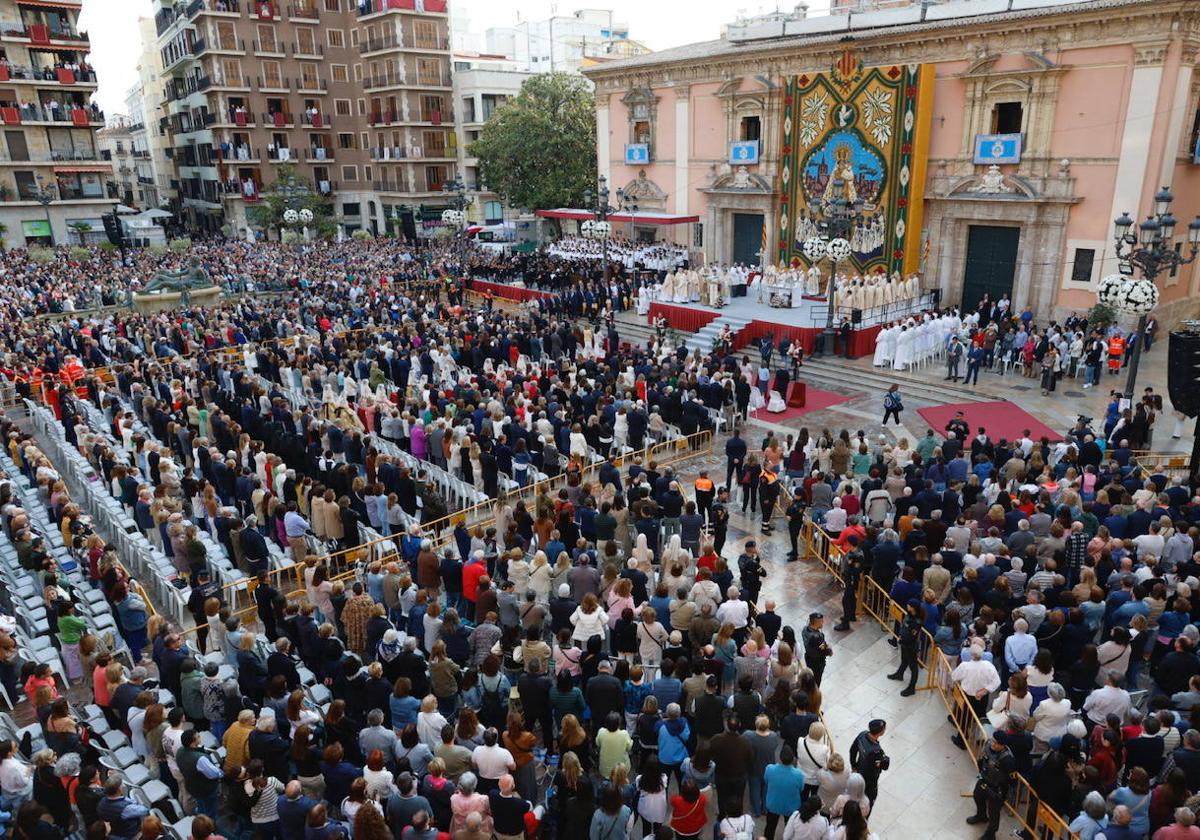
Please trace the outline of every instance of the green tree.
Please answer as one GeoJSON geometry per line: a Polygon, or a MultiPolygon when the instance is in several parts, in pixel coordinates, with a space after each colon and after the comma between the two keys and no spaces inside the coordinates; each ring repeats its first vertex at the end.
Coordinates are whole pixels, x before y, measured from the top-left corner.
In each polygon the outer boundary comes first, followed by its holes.
{"type": "Polygon", "coordinates": [[[283,220],[283,214],[290,207],[297,210],[307,208],[313,213],[314,221],[307,226],[320,236],[327,237],[336,235],[336,223],[333,217],[333,208],[331,200],[314,189],[309,180],[297,174],[294,163],[278,166],[279,179],[266,191],[261,194],[259,203],[248,208],[247,215],[251,224],[265,230],[274,229],[281,230],[287,227],[283,220]],[[291,185],[307,188],[307,192],[303,192],[290,203],[278,188],[289,185],[289,180],[291,185]]]}
{"type": "Polygon", "coordinates": [[[92,225],[84,220],[68,223],[68,227],[78,235],[79,239],[79,243],[81,246],[85,245],[85,241],[86,234],[92,230],[92,225]]]}
{"type": "Polygon", "coordinates": [[[525,81],[519,94],[499,108],[482,128],[479,139],[470,145],[469,154],[478,158],[481,181],[506,199],[510,205],[525,209],[538,209],[580,205],[585,191],[594,185],[596,169],[596,130],[594,100],[590,87],[582,77],[563,73],[536,75],[525,81]]]}

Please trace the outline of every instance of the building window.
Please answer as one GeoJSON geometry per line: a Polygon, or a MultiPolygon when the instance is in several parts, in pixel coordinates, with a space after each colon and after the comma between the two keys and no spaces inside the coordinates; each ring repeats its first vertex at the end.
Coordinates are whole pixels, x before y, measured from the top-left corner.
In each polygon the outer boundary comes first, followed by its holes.
{"type": "MultiPolygon", "coordinates": [[[[1169,276],[1170,279],[1175,279],[1178,275],[1180,264],[1181,263],[1177,262],[1172,265],[1169,276]]],[[[1173,247],[1176,255],[1181,256],[1182,246],[1183,242],[1176,242],[1173,247]]]]}
{"type": "Polygon", "coordinates": [[[491,225],[503,222],[504,216],[503,207],[503,203],[499,201],[489,201],[484,203],[484,215],[485,223],[491,225]]]}
{"type": "Polygon", "coordinates": [[[357,29],[351,29],[351,45],[355,47],[359,46],[359,33],[357,29]]]}
{"type": "Polygon", "coordinates": [[[344,47],[345,42],[343,30],[338,29],[327,29],[327,42],[330,47],[339,48],[344,47]]]}
{"type": "Polygon", "coordinates": [[[346,202],[342,204],[342,213],[346,216],[357,216],[361,215],[361,207],[359,202],[346,202]]]}
{"type": "Polygon", "coordinates": [[[746,116],[741,119],[740,124],[740,140],[745,141],[756,141],[761,139],[761,122],[759,116],[746,116]]]}
{"type": "Polygon", "coordinates": [[[993,105],[992,118],[992,133],[1001,134],[1010,134],[1021,133],[1023,129],[1023,105],[1019,102],[1000,102],[993,105]]]}
{"type": "Polygon", "coordinates": [[[443,166],[427,166],[425,169],[427,191],[436,192],[441,190],[446,178],[446,168],[443,166]]]}
{"type": "Polygon", "coordinates": [[[337,13],[340,9],[340,0],[324,0],[324,7],[326,11],[337,13]]]}
{"type": "Polygon", "coordinates": [[[337,99],[334,103],[334,113],[339,116],[352,116],[352,111],[351,100],[343,99],[337,99]]]}
{"type": "Polygon", "coordinates": [[[359,98],[357,101],[357,109],[359,115],[366,115],[366,100],[363,98],[359,98]]]}
{"type": "Polygon", "coordinates": [[[334,82],[339,82],[344,83],[348,81],[348,70],[347,65],[337,64],[331,64],[331,76],[334,82]]]}
{"type": "Polygon", "coordinates": [[[364,165],[364,181],[372,181],[372,167],[368,165],[364,165]]]}
{"type": "Polygon", "coordinates": [[[338,148],[345,149],[355,149],[355,135],[352,133],[338,133],[338,148]]]}
{"type": "Polygon", "coordinates": [[[1075,248],[1071,276],[1071,281],[1077,283],[1090,283],[1093,271],[1096,249],[1084,248],[1075,248]]]}
{"type": "Polygon", "coordinates": [[[462,113],[462,118],[463,122],[470,123],[476,121],[475,114],[475,99],[472,95],[471,97],[464,97],[461,99],[462,113]]]}
{"type": "Polygon", "coordinates": [[[357,166],[342,166],[342,180],[349,182],[356,182],[358,179],[357,170],[357,166]]]}

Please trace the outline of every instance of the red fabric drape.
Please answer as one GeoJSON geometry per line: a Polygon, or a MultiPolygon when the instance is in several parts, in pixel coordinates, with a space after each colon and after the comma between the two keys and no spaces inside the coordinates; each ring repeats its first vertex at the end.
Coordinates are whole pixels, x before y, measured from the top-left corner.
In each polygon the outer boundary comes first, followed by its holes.
{"type": "Polygon", "coordinates": [[[669,327],[676,330],[690,332],[695,332],[719,317],[720,313],[716,312],[666,304],[657,302],[652,302],[648,316],[651,325],[658,316],[665,318],[669,327]]]}
{"type": "Polygon", "coordinates": [[[480,293],[491,292],[494,296],[510,300],[514,300],[522,302],[535,299],[553,297],[550,293],[505,284],[479,280],[472,280],[471,289],[480,293]]]}
{"type": "Polygon", "coordinates": [[[62,84],[74,84],[76,80],[75,74],[71,69],[65,68],[57,68],[56,73],[58,81],[62,84]]]}

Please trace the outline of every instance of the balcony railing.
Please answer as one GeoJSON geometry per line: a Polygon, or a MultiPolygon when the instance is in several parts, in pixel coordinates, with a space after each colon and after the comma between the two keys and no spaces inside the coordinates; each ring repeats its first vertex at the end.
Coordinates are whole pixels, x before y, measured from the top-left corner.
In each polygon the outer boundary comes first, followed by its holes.
{"type": "Polygon", "coordinates": [[[256,39],[252,41],[253,47],[254,54],[267,54],[286,55],[286,43],[278,40],[264,43],[256,39]]]}
{"type": "Polygon", "coordinates": [[[194,0],[187,6],[186,15],[190,20],[203,11],[212,12],[225,12],[240,13],[240,5],[238,0],[194,0]]]}
{"type": "Polygon", "coordinates": [[[375,192],[407,192],[407,190],[401,183],[396,181],[379,180],[372,182],[372,187],[375,192]]]}
{"type": "Polygon", "coordinates": [[[280,111],[270,113],[262,113],[261,118],[265,126],[285,127],[294,125],[294,117],[292,114],[280,111]]]}
{"type": "Polygon", "coordinates": [[[327,115],[320,113],[310,114],[312,113],[303,113],[301,116],[302,125],[316,129],[327,129],[332,128],[332,122],[327,115]]]}
{"type": "Polygon", "coordinates": [[[285,162],[296,161],[300,159],[299,151],[286,147],[277,148],[267,147],[267,158],[272,161],[279,162],[285,162]]]}
{"type": "Polygon", "coordinates": [[[261,149],[257,149],[245,144],[240,144],[231,148],[230,152],[223,158],[225,163],[259,162],[261,159],[261,149]]]}
{"type": "Polygon", "coordinates": [[[6,62],[0,62],[0,81],[27,81],[41,84],[47,82],[67,85],[79,83],[97,83],[97,78],[95,72],[89,69],[72,70],[65,67],[31,67],[10,64],[6,62]]]}
{"type": "Polygon", "coordinates": [[[93,106],[82,107],[82,105],[67,103],[53,109],[47,105],[27,105],[6,107],[0,106],[0,124],[15,125],[24,122],[54,122],[69,123],[81,127],[104,121],[104,113],[93,106]]]}
{"type": "Polygon", "coordinates": [[[251,79],[246,76],[236,77],[238,76],[227,76],[222,73],[214,73],[212,77],[212,84],[221,87],[232,87],[251,88],[251,79]]]}
{"type": "Polygon", "coordinates": [[[324,57],[323,49],[320,45],[314,44],[306,45],[302,45],[297,42],[293,42],[291,46],[294,57],[324,57]]]}
{"type": "Polygon", "coordinates": [[[402,39],[394,34],[368,39],[364,42],[360,42],[360,49],[364,52],[372,52],[400,48],[403,46],[402,39]]]}
{"type": "Polygon", "coordinates": [[[328,82],[324,79],[319,77],[313,78],[305,78],[301,77],[296,80],[297,87],[297,91],[327,91],[328,87],[328,82]]]}
{"type": "Polygon", "coordinates": [[[319,12],[318,8],[315,4],[295,3],[290,3],[286,6],[288,18],[292,20],[319,20],[319,12]]]}
{"type": "Polygon", "coordinates": [[[35,44],[45,44],[51,41],[85,44],[91,43],[87,33],[77,32],[69,28],[55,27],[43,24],[16,25],[15,24],[4,25],[0,31],[6,37],[28,38],[35,44]]]}
{"type": "Polygon", "coordinates": [[[254,113],[243,109],[239,110],[235,107],[231,107],[228,112],[228,122],[240,127],[245,126],[253,126],[257,125],[254,113]]]}
{"type": "MultiPolygon", "coordinates": [[[[358,0],[357,9],[359,16],[369,15],[391,10],[416,12],[417,8],[417,0],[358,0]]],[[[424,12],[447,13],[447,0],[425,0],[423,7],[424,12]]]]}
{"type": "Polygon", "coordinates": [[[414,41],[412,48],[416,49],[445,51],[450,49],[450,43],[448,38],[435,38],[417,37],[414,41]]]}
{"type": "Polygon", "coordinates": [[[401,160],[409,157],[407,148],[402,147],[372,147],[369,151],[373,160],[387,161],[385,160],[401,160]]]}
{"type": "Polygon", "coordinates": [[[259,76],[257,79],[257,88],[265,90],[291,90],[291,80],[286,77],[270,77],[266,78],[259,76]]]}
{"type": "Polygon", "coordinates": [[[47,150],[27,151],[22,155],[14,155],[12,151],[0,151],[0,162],[11,162],[49,163],[79,161],[99,161],[104,160],[95,149],[76,149],[72,150],[47,150]]]}
{"type": "Polygon", "coordinates": [[[303,155],[304,161],[312,163],[319,163],[333,161],[335,156],[333,148],[317,147],[304,150],[303,155]]]}
{"type": "Polygon", "coordinates": [[[208,49],[207,40],[204,38],[197,38],[191,45],[191,51],[192,55],[198,56],[208,49]]]}
{"type": "Polygon", "coordinates": [[[372,111],[368,116],[369,123],[373,125],[377,124],[392,123],[398,121],[400,114],[394,110],[389,110],[385,111],[372,111]]]}
{"type": "Polygon", "coordinates": [[[318,180],[316,183],[317,191],[323,195],[327,195],[337,190],[338,188],[338,182],[335,180],[318,180]]]}

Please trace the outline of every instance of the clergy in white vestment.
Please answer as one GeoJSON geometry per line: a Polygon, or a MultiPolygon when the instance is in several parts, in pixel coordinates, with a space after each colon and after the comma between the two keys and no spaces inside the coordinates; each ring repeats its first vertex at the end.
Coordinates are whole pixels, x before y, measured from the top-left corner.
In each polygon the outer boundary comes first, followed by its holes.
{"type": "Polygon", "coordinates": [[[888,339],[891,329],[890,325],[884,325],[877,334],[873,362],[873,366],[879,367],[891,362],[887,355],[888,343],[888,339]]]}
{"type": "Polygon", "coordinates": [[[916,335],[909,321],[901,329],[896,341],[896,350],[893,360],[892,366],[894,370],[906,370],[913,360],[913,345],[916,335]]]}
{"type": "Polygon", "coordinates": [[[636,310],[639,315],[644,315],[648,314],[650,307],[650,296],[649,289],[643,285],[637,290],[637,297],[636,310]]]}

